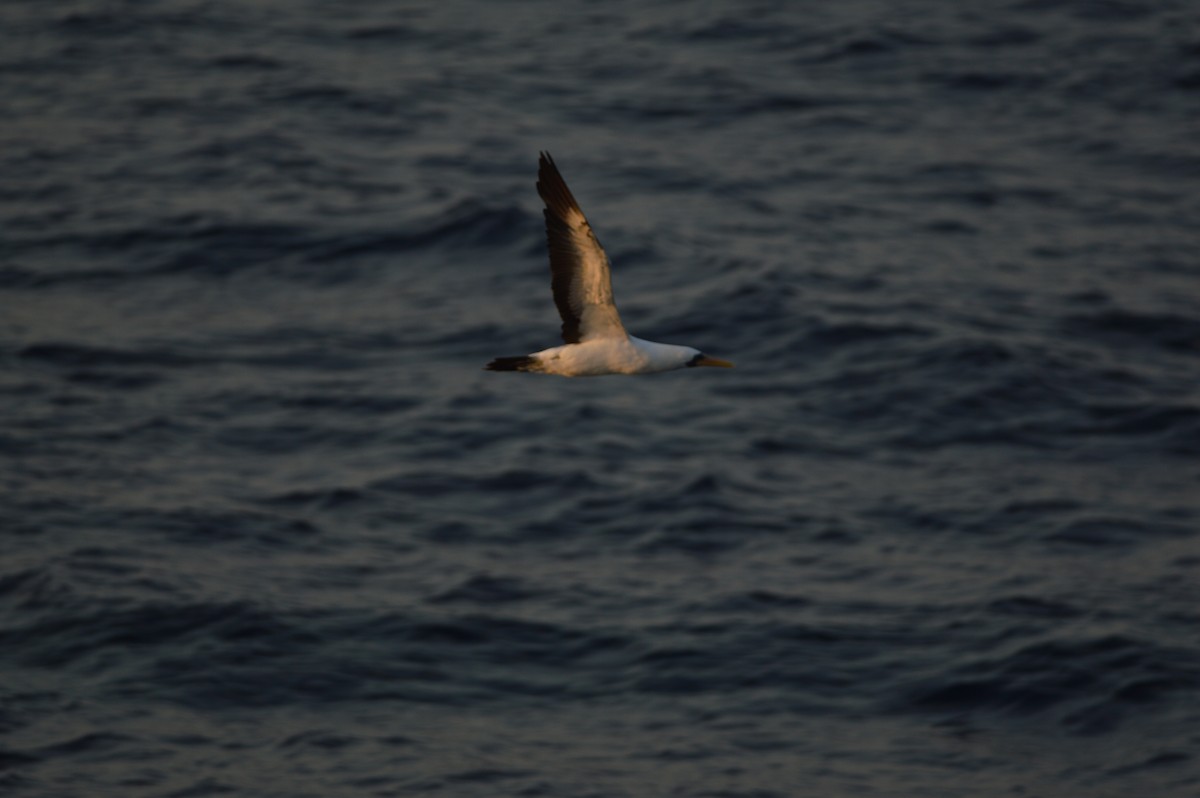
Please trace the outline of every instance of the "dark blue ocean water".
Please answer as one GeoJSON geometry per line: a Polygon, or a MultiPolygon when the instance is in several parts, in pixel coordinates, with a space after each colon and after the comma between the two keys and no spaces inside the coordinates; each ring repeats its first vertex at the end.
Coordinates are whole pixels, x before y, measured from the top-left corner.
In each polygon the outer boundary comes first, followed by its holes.
{"type": "Polygon", "coordinates": [[[504,796],[1101,796],[1200,796],[1200,10],[1186,1],[1038,0],[989,3],[382,2],[6,1],[0,8],[0,786],[4,796],[504,796]],[[481,371],[486,360],[557,344],[535,173],[538,149],[552,151],[614,262],[616,298],[633,333],[735,360],[739,368],[579,381],[481,371]]]}

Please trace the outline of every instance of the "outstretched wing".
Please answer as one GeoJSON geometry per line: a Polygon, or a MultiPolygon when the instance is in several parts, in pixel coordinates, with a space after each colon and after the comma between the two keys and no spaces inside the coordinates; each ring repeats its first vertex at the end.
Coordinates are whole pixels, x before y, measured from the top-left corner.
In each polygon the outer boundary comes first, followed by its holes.
{"type": "Polygon", "coordinates": [[[613,297],[609,261],[579,206],[548,153],[542,152],[539,159],[537,190],[545,204],[545,216],[554,301],[561,317],[563,339],[568,344],[599,338],[628,336],[619,318],[613,297]]]}

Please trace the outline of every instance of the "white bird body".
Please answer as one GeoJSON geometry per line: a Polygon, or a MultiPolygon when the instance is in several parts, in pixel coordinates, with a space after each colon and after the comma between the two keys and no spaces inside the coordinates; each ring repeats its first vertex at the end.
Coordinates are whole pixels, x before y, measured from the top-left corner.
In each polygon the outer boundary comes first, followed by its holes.
{"type": "Polygon", "coordinates": [[[689,362],[702,355],[700,351],[691,347],[657,343],[626,335],[622,337],[597,338],[579,343],[554,347],[529,355],[537,363],[524,370],[572,377],[614,374],[638,374],[662,372],[686,367],[689,362]]]}
{"type": "Polygon", "coordinates": [[[578,204],[547,153],[540,153],[537,189],[544,202],[553,296],[562,321],[563,345],[543,350],[529,355],[495,358],[484,368],[496,371],[521,371],[575,377],[614,374],[645,374],[698,366],[732,367],[732,363],[707,356],[696,348],[645,341],[628,334],[622,324],[613,299],[609,261],[578,204]]]}

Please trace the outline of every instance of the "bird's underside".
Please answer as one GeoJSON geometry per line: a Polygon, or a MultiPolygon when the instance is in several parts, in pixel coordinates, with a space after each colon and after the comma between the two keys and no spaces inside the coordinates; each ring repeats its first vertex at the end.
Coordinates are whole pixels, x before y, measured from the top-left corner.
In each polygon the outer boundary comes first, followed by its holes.
{"type": "Polygon", "coordinates": [[[650,342],[629,335],[623,327],[613,299],[609,261],[578,204],[548,153],[540,153],[537,189],[544,203],[552,292],[562,323],[563,345],[522,356],[495,358],[484,368],[495,371],[518,371],[573,376],[595,376],[609,374],[644,374],[698,366],[732,367],[732,363],[706,356],[696,348],[650,342]]]}

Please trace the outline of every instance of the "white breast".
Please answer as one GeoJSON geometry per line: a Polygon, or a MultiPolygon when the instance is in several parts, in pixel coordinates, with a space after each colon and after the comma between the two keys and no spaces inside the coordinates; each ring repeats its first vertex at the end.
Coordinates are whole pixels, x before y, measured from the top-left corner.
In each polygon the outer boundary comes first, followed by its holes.
{"type": "Polygon", "coordinates": [[[637,374],[667,371],[684,367],[699,351],[692,348],[656,343],[630,336],[619,338],[604,338],[546,349],[533,355],[546,373],[568,376],[595,376],[607,374],[637,374]]]}

